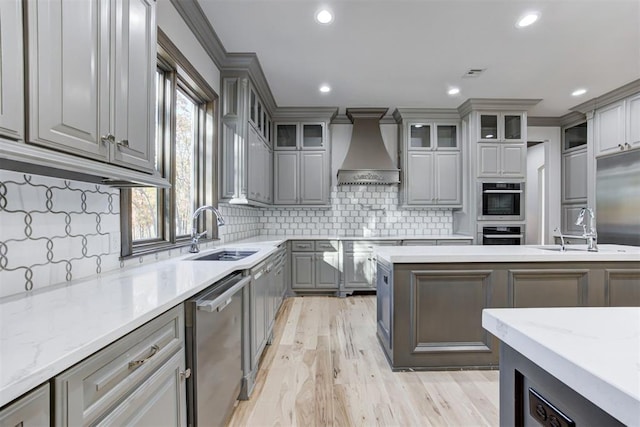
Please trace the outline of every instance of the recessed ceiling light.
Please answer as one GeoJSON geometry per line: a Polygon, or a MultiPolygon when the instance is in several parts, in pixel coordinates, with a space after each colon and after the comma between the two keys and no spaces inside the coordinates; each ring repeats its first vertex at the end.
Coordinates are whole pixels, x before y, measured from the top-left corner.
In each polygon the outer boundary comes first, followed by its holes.
{"type": "Polygon", "coordinates": [[[326,85],[322,85],[319,87],[319,91],[323,93],[327,93],[331,91],[331,87],[330,86],[325,84],[326,85]]]}
{"type": "Polygon", "coordinates": [[[423,126],[423,124],[415,124],[414,127],[417,128],[422,128],[423,126]]]}
{"type": "Polygon", "coordinates": [[[460,89],[456,87],[451,87],[448,91],[447,93],[450,95],[455,95],[460,93],[460,89]]]}
{"type": "Polygon", "coordinates": [[[326,9],[322,9],[317,12],[315,17],[317,22],[323,24],[328,24],[332,22],[334,18],[332,13],[328,10],[326,9]]]}
{"type": "Polygon", "coordinates": [[[587,91],[587,90],[583,88],[579,88],[581,89],[578,89],[573,92],[572,91],[572,96],[580,96],[586,93],[587,91]]]}
{"type": "Polygon", "coordinates": [[[534,23],[539,19],[540,15],[538,12],[529,12],[524,15],[517,21],[516,26],[518,28],[523,28],[529,26],[534,23]]]}

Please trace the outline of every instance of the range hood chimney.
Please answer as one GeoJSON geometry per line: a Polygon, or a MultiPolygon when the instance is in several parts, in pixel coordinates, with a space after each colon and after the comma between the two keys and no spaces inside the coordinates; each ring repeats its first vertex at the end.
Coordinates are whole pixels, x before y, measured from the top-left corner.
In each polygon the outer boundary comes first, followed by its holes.
{"type": "Polygon", "coordinates": [[[348,108],[345,112],[353,124],[351,140],[346,157],[341,167],[338,171],[338,185],[355,184],[389,185],[399,183],[399,170],[389,155],[385,147],[380,130],[380,120],[386,113],[388,109],[372,108],[348,108]]]}

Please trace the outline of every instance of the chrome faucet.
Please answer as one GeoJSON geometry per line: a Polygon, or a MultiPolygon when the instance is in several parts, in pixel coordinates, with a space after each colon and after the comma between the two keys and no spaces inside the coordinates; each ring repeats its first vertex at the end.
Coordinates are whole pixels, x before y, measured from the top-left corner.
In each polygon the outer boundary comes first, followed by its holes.
{"type": "Polygon", "coordinates": [[[587,250],[589,251],[598,252],[597,241],[597,236],[595,215],[592,208],[585,207],[581,209],[579,214],[574,225],[583,226],[583,233],[582,237],[587,239],[587,250]],[[589,214],[589,232],[587,232],[587,227],[584,221],[585,212],[589,214]]]}
{"type": "Polygon", "coordinates": [[[217,225],[222,226],[226,224],[222,215],[217,208],[209,205],[204,205],[195,210],[192,216],[193,223],[192,226],[191,239],[191,243],[189,251],[191,253],[199,253],[199,239],[207,233],[206,229],[203,233],[198,233],[197,228],[197,220],[199,216],[203,211],[208,210],[212,211],[216,215],[217,221],[217,225]]]}

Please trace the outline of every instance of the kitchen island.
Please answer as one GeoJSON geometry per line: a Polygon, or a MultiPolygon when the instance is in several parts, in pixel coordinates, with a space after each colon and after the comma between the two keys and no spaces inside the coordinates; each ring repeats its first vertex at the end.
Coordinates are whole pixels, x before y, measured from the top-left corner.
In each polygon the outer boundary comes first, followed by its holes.
{"type": "Polygon", "coordinates": [[[497,339],[481,327],[482,310],[488,308],[640,306],[640,248],[615,245],[600,245],[600,252],[588,252],[585,246],[576,245],[561,253],[558,246],[476,246],[454,247],[377,247],[377,334],[384,351],[393,369],[448,369],[497,367],[499,359],[497,339]]]}
{"type": "Polygon", "coordinates": [[[482,316],[483,326],[500,340],[500,426],[526,425],[535,419],[543,424],[558,421],[571,426],[571,421],[578,425],[638,425],[640,421],[640,308],[589,308],[486,309],[482,316]]]}

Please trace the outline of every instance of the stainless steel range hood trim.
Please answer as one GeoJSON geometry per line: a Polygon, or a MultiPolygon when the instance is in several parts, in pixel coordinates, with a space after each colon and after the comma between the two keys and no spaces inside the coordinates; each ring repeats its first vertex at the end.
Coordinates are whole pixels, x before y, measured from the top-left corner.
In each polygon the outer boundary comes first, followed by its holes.
{"type": "Polygon", "coordinates": [[[363,185],[367,184],[380,185],[391,185],[400,183],[399,174],[399,170],[350,170],[341,169],[338,173],[338,185],[363,185]]]}
{"type": "Polygon", "coordinates": [[[347,108],[346,114],[353,123],[353,129],[350,143],[347,154],[337,175],[339,185],[391,185],[400,183],[400,172],[391,158],[384,144],[380,130],[380,119],[387,113],[387,108],[347,108]]]}

